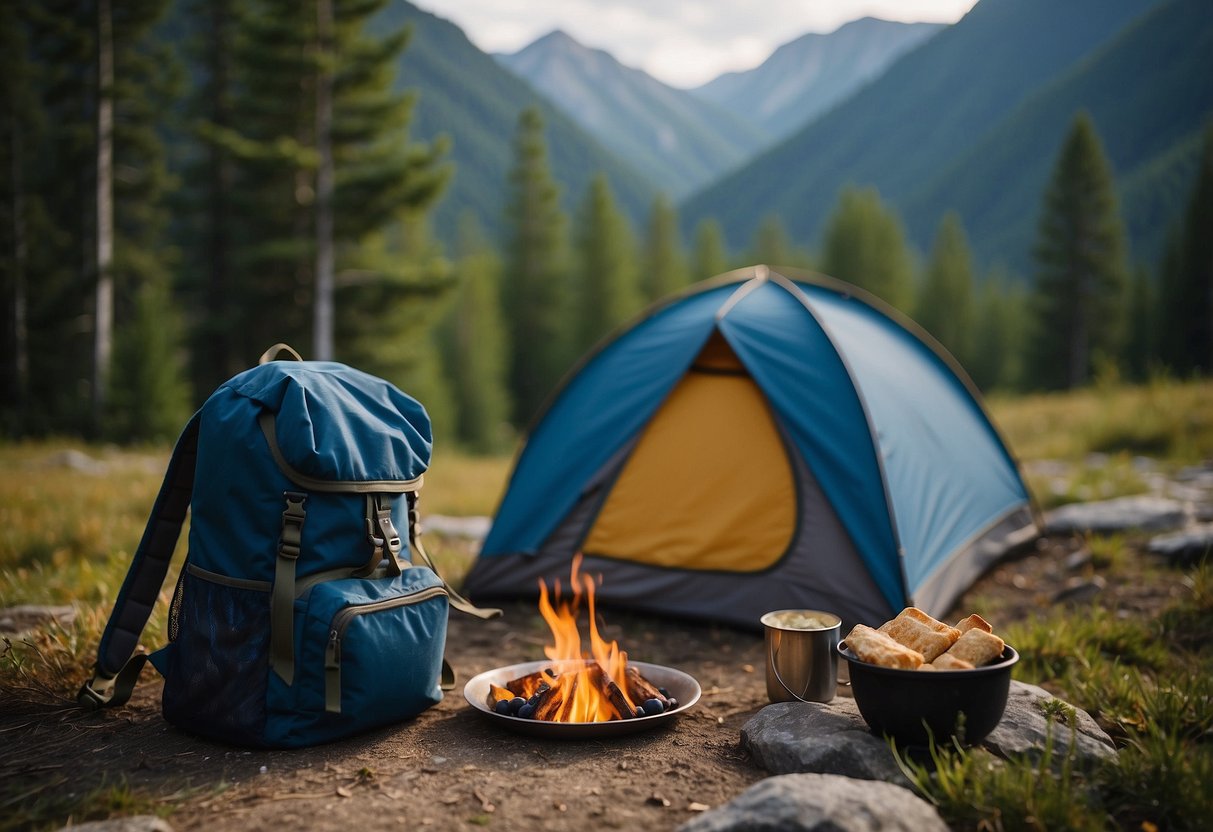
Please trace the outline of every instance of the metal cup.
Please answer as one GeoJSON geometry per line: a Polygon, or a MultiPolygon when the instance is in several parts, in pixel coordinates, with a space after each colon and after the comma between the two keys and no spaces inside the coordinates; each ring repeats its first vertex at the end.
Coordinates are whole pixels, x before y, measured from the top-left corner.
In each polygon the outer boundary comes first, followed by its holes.
{"type": "Polygon", "coordinates": [[[840,639],[841,618],[833,613],[815,610],[780,610],[766,613],[760,620],[765,629],[766,661],[766,686],[770,702],[802,701],[829,702],[835,697],[838,671],[836,649],[840,639]],[[795,626],[797,616],[816,617],[826,626],[813,627],[795,626]]]}

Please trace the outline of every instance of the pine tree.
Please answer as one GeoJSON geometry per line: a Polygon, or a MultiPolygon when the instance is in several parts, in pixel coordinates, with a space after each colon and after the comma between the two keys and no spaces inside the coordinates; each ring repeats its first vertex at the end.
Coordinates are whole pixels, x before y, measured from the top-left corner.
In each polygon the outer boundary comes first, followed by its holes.
{"type": "Polygon", "coordinates": [[[848,186],[842,190],[837,206],[829,219],[824,241],[821,269],[827,274],[865,289],[892,306],[905,311],[910,308],[913,292],[913,267],[900,220],[883,203],[875,188],[858,189],[848,186]]]}
{"type": "Polygon", "coordinates": [[[605,174],[599,173],[592,179],[581,207],[576,238],[577,267],[576,322],[573,344],[576,354],[581,354],[633,314],[640,304],[634,253],[635,243],[626,219],[618,209],[605,174]]]}
{"type": "Polygon", "coordinates": [[[1118,210],[1112,174],[1090,117],[1082,112],[1075,119],[1058,157],[1045,196],[1034,255],[1036,270],[1032,298],[1033,335],[1030,344],[1029,367],[1034,384],[1048,388],[1071,388],[1086,383],[1091,377],[1097,360],[1114,359],[1119,353],[1123,329],[1126,274],[1124,230],[1118,210]]]}
{"type": "Polygon", "coordinates": [[[972,358],[966,368],[974,382],[984,391],[995,389],[1017,389],[1021,380],[1026,314],[1026,296],[1018,281],[1013,281],[1002,269],[994,269],[981,283],[976,294],[976,324],[972,358]]]}
{"type": "Polygon", "coordinates": [[[1163,316],[1159,328],[1161,359],[1180,375],[1213,373],[1213,125],[1205,135],[1197,178],[1183,218],[1182,228],[1169,251],[1170,262],[1163,267],[1163,291],[1159,304],[1163,316]]]}
{"type": "Polygon", "coordinates": [[[234,0],[194,0],[186,6],[186,14],[198,23],[199,36],[186,44],[196,82],[186,108],[190,128],[182,143],[197,150],[181,174],[183,185],[175,204],[177,220],[175,232],[183,252],[178,293],[195,315],[188,321],[192,378],[196,397],[204,396],[225,380],[248,366],[252,356],[242,353],[241,339],[231,323],[239,318],[240,296],[234,283],[236,276],[241,202],[236,190],[236,160],[228,147],[214,136],[228,136],[234,127],[233,99],[236,88],[236,43],[243,30],[245,4],[234,0]]]}
{"type": "Polygon", "coordinates": [[[914,320],[938,340],[965,368],[970,365],[974,356],[974,340],[976,324],[976,312],[973,294],[972,259],[961,220],[957,214],[950,212],[943,218],[938,229],[915,306],[914,320]]]}
{"type": "Polygon", "coordinates": [[[1157,359],[1156,324],[1157,312],[1153,278],[1144,264],[1134,270],[1129,288],[1129,295],[1127,307],[1127,330],[1121,362],[1129,378],[1139,382],[1147,379],[1157,359]]]}
{"type": "MultiPolygon", "coordinates": [[[[420,334],[375,325],[369,333],[349,326],[342,317],[364,318],[358,310],[344,310],[341,303],[369,305],[378,297],[405,304],[417,274],[407,267],[395,275],[387,257],[379,257],[369,273],[363,243],[386,225],[406,221],[405,215],[424,213],[441,192],[450,171],[440,165],[444,143],[414,144],[407,138],[413,98],[392,92],[395,68],[409,37],[406,30],[375,38],[368,35],[368,21],[384,4],[384,0],[313,0],[301,15],[297,2],[262,0],[242,6],[238,32],[230,40],[232,71],[229,125],[209,123],[204,134],[233,168],[231,207],[237,220],[229,223],[227,256],[233,272],[226,280],[232,299],[227,341],[246,362],[274,341],[287,340],[309,355],[326,345],[331,324],[334,351],[347,360],[353,347],[341,337],[406,339],[420,334]]],[[[378,244],[393,246],[399,235],[378,237],[378,244]]],[[[418,295],[432,295],[431,286],[416,286],[418,295]]]]}
{"type": "Polygon", "coordinates": [[[95,135],[93,111],[95,106],[95,15],[92,6],[68,0],[47,0],[43,2],[14,4],[28,44],[28,89],[39,116],[21,125],[30,131],[30,152],[21,168],[22,190],[38,197],[26,203],[26,262],[28,358],[29,362],[25,430],[31,433],[82,433],[92,426],[89,390],[92,384],[93,344],[91,327],[81,325],[91,320],[95,280],[94,217],[95,185],[92,174],[95,162],[95,135]]]}
{"type": "Polygon", "coordinates": [[[754,263],[778,266],[790,264],[792,247],[785,227],[780,217],[774,213],[764,217],[755,231],[751,246],[750,260],[754,263]]]}
{"type": "Polygon", "coordinates": [[[510,411],[506,379],[506,360],[508,353],[500,304],[501,261],[484,238],[473,216],[469,214],[461,218],[456,245],[456,270],[458,285],[452,306],[441,328],[443,367],[451,380],[455,411],[456,436],[465,447],[477,453],[490,453],[502,450],[509,435],[508,426],[510,411]]]}
{"type": "Polygon", "coordinates": [[[514,160],[509,179],[509,199],[506,218],[508,240],[503,302],[510,348],[509,376],[515,426],[527,424],[568,366],[567,327],[568,306],[566,220],[559,206],[559,190],[549,171],[542,118],[536,108],[528,108],[520,116],[514,140],[514,160]]]}
{"type": "Polygon", "coordinates": [[[172,295],[171,275],[175,274],[176,254],[168,244],[167,199],[175,183],[168,171],[162,129],[181,88],[181,69],[169,49],[154,38],[153,28],[167,10],[168,0],[141,0],[113,4],[113,164],[122,175],[113,178],[113,222],[114,338],[108,397],[114,405],[105,412],[104,426],[109,437],[124,440],[173,437],[190,414],[190,401],[183,374],[181,329],[172,295]]]}
{"type": "Polygon", "coordinates": [[[713,219],[705,219],[700,221],[696,229],[691,275],[693,281],[705,280],[727,271],[729,267],[729,257],[723,232],[718,222],[713,219]]]}
{"type": "Polygon", "coordinates": [[[641,288],[644,299],[649,303],[685,288],[688,282],[688,272],[680,234],[676,209],[664,194],[659,194],[654,200],[650,214],[645,242],[641,288]]]}
{"type": "Polygon", "coordinates": [[[20,433],[28,421],[30,386],[29,326],[30,236],[44,229],[31,227],[32,217],[41,214],[41,197],[31,189],[26,166],[43,133],[44,127],[36,102],[28,50],[28,27],[16,3],[0,3],[0,363],[0,435],[20,433]]]}

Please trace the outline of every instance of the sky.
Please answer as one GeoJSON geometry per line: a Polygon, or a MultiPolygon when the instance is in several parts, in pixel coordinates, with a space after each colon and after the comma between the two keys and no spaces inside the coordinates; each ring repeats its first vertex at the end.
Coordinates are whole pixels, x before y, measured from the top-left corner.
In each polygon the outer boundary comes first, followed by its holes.
{"type": "Polygon", "coordinates": [[[832,32],[845,22],[867,16],[904,21],[955,22],[975,4],[973,0],[708,0],[413,0],[415,5],[457,24],[482,51],[511,53],[559,27],[586,46],[605,49],[626,65],[642,69],[668,84],[679,87],[696,87],[724,72],[755,68],[778,47],[808,32],[832,32]]]}

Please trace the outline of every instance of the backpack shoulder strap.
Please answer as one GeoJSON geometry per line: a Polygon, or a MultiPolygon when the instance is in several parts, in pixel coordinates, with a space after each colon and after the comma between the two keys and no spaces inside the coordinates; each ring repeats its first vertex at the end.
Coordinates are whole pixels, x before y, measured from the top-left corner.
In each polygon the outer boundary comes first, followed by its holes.
{"type": "Polygon", "coordinates": [[[148,657],[143,653],[134,655],[141,635],[163,585],[191,500],[196,465],[199,417],[197,412],[186,426],[176,444],[167,471],[144,532],[101,638],[93,678],[82,687],[76,698],[80,705],[90,710],[123,704],[129,699],[140,671],[148,657]]]}

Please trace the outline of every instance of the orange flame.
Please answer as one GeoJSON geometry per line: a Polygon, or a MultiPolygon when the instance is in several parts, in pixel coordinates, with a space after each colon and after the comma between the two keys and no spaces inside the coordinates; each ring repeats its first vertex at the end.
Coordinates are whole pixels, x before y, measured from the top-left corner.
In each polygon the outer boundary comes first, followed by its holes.
{"type": "Polygon", "coordinates": [[[545,583],[540,579],[539,609],[552,633],[553,643],[545,647],[545,654],[553,663],[554,675],[544,672],[542,681],[556,690],[562,704],[553,721],[570,722],[599,722],[625,718],[619,709],[593,681],[595,667],[616,684],[623,700],[634,712],[637,708],[626,693],[627,655],[614,640],[608,641],[602,638],[597,627],[594,578],[580,573],[581,555],[577,554],[573,561],[570,577],[571,601],[561,599],[559,581],[554,582],[555,607],[549,597],[545,583]],[[584,651],[577,621],[583,595],[587,602],[589,621],[590,651],[584,651]]]}

